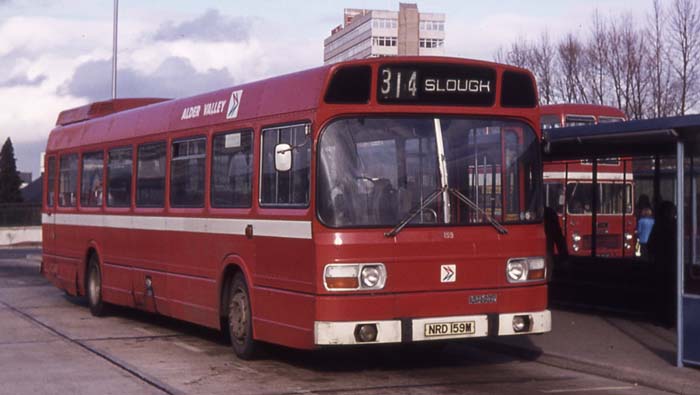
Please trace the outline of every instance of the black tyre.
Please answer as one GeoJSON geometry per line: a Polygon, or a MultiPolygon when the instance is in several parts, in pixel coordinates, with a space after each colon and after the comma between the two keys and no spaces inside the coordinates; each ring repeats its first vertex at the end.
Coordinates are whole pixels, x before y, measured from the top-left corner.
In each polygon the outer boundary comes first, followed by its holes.
{"type": "Polygon", "coordinates": [[[245,360],[249,360],[254,358],[258,348],[258,343],[253,339],[252,322],[252,316],[249,293],[247,285],[243,276],[239,273],[234,276],[229,292],[228,315],[228,330],[233,349],[238,358],[245,360]]]}
{"type": "Polygon", "coordinates": [[[86,293],[91,314],[97,317],[104,316],[107,310],[105,304],[102,299],[102,277],[99,263],[99,259],[96,254],[93,254],[88,263],[88,268],[86,284],[86,293]]]}

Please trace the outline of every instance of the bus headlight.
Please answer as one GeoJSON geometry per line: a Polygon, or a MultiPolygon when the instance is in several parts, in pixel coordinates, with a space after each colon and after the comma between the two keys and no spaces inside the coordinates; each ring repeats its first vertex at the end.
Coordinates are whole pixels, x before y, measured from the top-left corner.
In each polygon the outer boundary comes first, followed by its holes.
{"type": "Polygon", "coordinates": [[[368,288],[375,288],[380,282],[382,278],[381,272],[378,266],[366,266],[362,268],[361,275],[361,282],[363,287],[368,288]]]}
{"type": "Polygon", "coordinates": [[[324,285],[327,290],[332,291],[378,290],[383,288],[387,278],[385,265],[381,263],[372,263],[368,264],[329,264],[325,266],[324,273],[324,285]]]}
{"type": "Polygon", "coordinates": [[[510,258],[507,262],[506,271],[506,275],[508,282],[513,283],[544,280],[546,277],[546,268],[545,259],[542,257],[528,257],[524,258],[510,258]]]}
{"type": "Polygon", "coordinates": [[[573,233],[572,235],[572,239],[574,243],[577,243],[581,241],[581,236],[577,233],[573,233]]]}

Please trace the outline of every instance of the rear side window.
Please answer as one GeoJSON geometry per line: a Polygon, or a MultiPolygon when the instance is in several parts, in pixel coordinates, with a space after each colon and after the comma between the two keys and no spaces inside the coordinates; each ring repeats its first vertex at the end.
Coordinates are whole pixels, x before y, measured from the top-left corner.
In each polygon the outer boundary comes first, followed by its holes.
{"type": "Polygon", "coordinates": [[[77,202],[77,187],[78,165],[78,154],[62,155],[60,158],[59,190],[59,194],[58,198],[59,206],[64,207],[75,207],[77,202]]]}
{"type": "Polygon", "coordinates": [[[166,150],[166,142],[158,142],[139,145],[138,150],[136,205],[139,207],[164,207],[165,182],[166,150]]]}
{"type": "Polygon", "coordinates": [[[309,124],[295,125],[264,129],[262,133],[263,142],[262,157],[262,176],[260,201],[262,205],[282,207],[295,206],[306,207],[309,203],[309,184],[311,145],[310,138],[307,133],[309,129],[309,124]],[[291,145],[292,167],[287,171],[277,171],[275,167],[275,149],[277,145],[284,143],[291,145]]]}
{"type": "Polygon", "coordinates": [[[108,176],[107,205],[110,207],[128,207],[131,203],[131,195],[133,156],[131,147],[111,149],[108,154],[108,176]]]}
{"type": "Polygon", "coordinates": [[[55,191],[56,169],[56,161],[55,157],[49,157],[47,163],[47,207],[54,207],[55,203],[55,191]]]}
{"type": "Polygon", "coordinates": [[[104,156],[103,152],[83,153],[82,162],[81,193],[81,206],[86,207],[97,207],[102,205],[103,195],[103,178],[104,156]]]}
{"type": "Polygon", "coordinates": [[[171,176],[170,201],[172,206],[177,207],[202,207],[204,202],[205,167],[206,165],[206,138],[191,139],[176,141],[172,143],[171,176]]]}
{"type": "Polygon", "coordinates": [[[211,194],[211,207],[231,208],[250,207],[252,198],[252,184],[253,156],[252,131],[224,133],[214,136],[213,143],[211,194]]]}

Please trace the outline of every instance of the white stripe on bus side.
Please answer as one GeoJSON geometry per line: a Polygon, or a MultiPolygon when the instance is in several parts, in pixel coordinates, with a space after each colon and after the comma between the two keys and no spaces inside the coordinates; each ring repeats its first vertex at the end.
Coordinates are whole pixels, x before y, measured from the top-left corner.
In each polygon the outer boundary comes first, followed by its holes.
{"type": "MultiPolygon", "coordinates": [[[[560,172],[544,171],[543,176],[544,180],[559,179],[563,179],[568,176],[569,181],[584,180],[592,180],[592,172],[568,172],[568,174],[565,172],[560,172]]],[[[623,173],[599,172],[597,176],[599,181],[617,180],[622,181],[624,177],[623,178],[623,173]]],[[[627,173],[626,180],[629,181],[633,181],[633,173],[627,173]]]]}
{"type": "Polygon", "coordinates": [[[206,218],[180,217],[137,216],[121,215],[84,214],[73,214],[57,213],[52,215],[42,214],[42,222],[48,224],[53,223],[61,225],[100,227],[120,229],[131,229],[161,231],[192,232],[197,233],[239,235],[245,235],[245,227],[252,224],[255,235],[273,237],[303,239],[311,239],[311,221],[303,221],[242,219],[206,218]]]}

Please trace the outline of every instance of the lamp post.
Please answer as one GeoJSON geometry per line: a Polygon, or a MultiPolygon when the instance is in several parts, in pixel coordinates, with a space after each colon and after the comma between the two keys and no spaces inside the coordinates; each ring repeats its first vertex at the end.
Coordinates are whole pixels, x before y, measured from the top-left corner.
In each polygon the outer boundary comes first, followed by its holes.
{"type": "Polygon", "coordinates": [[[112,67],[112,99],[116,99],[117,93],[117,48],[118,26],[118,0],[114,0],[113,25],[113,44],[112,67]]]}

